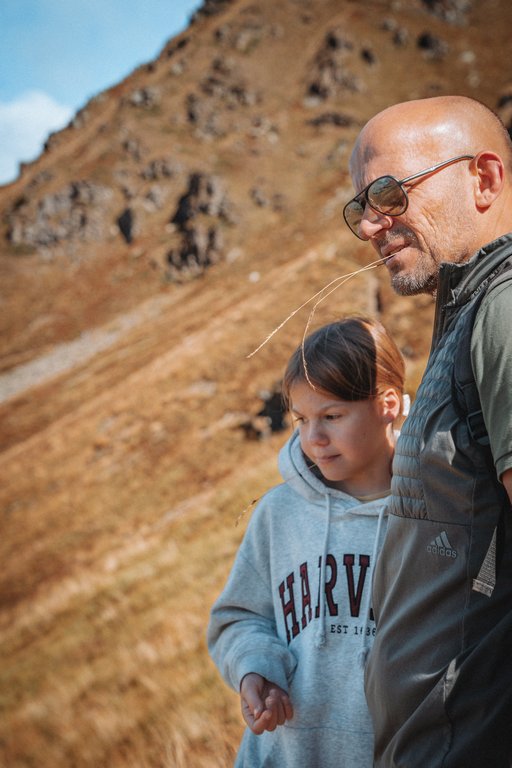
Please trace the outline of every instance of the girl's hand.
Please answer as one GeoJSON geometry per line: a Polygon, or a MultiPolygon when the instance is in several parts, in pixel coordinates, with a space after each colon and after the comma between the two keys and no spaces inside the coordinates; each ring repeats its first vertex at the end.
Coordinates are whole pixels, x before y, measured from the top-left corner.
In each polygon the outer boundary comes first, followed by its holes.
{"type": "Polygon", "coordinates": [[[282,724],[293,717],[293,708],[288,694],[278,686],[256,673],[248,673],[242,680],[240,688],[242,715],[247,725],[254,734],[259,735],[266,730],[274,731],[277,726],[282,724]]]}

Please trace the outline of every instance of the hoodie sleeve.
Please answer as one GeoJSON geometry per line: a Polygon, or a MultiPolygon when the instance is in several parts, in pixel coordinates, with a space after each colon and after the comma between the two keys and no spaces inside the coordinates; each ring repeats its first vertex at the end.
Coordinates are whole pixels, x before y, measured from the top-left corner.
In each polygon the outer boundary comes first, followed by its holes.
{"type": "Polygon", "coordinates": [[[225,681],[238,692],[242,678],[250,672],[258,673],[287,691],[297,662],[284,640],[278,637],[270,584],[270,573],[268,516],[260,509],[256,509],[251,520],[223,592],[213,606],[207,636],[209,652],[225,681]]]}

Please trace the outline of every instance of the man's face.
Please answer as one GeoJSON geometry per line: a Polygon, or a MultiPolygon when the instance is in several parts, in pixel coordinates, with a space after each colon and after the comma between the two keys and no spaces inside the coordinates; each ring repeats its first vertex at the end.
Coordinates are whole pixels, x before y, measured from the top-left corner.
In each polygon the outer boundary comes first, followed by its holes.
{"type": "MultiPolygon", "coordinates": [[[[378,213],[367,205],[360,226],[360,235],[369,242],[384,261],[389,272],[393,289],[401,295],[412,295],[422,293],[433,293],[436,289],[439,266],[442,261],[458,262],[467,258],[473,250],[467,246],[472,240],[468,217],[465,213],[468,199],[467,164],[463,162],[443,169],[429,176],[421,178],[406,187],[409,203],[404,214],[394,217],[378,213]]],[[[365,153],[355,150],[351,163],[351,169],[354,186],[358,192],[376,178],[389,174],[400,180],[448,158],[444,157],[411,153],[399,157],[394,153],[375,153],[363,163],[359,160],[365,153]]]]}

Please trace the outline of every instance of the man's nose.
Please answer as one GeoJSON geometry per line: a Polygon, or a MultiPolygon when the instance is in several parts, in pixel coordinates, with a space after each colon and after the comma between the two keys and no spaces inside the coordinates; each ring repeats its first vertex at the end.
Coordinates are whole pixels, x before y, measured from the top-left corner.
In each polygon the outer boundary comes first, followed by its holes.
{"type": "Polygon", "coordinates": [[[368,204],[366,204],[361,221],[359,225],[359,236],[365,240],[370,240],[384,229],[389,229],[393,223],[393,217],[379,212],[374,209],[368,204]]]}

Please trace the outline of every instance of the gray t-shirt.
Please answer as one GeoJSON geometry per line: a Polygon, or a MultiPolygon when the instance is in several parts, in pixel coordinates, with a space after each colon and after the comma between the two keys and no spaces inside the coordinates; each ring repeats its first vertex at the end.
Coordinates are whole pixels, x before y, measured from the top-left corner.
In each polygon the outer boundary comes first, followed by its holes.
{"type": "Polygon", "coordinates": [[[498,478],[508,469],[512,468],[512,280],[507,282],[489,291],[478,311],[474,326],[471,347],[471,358],[476,381],[478,386],[484,419],[488,432],[498,478]]]}

